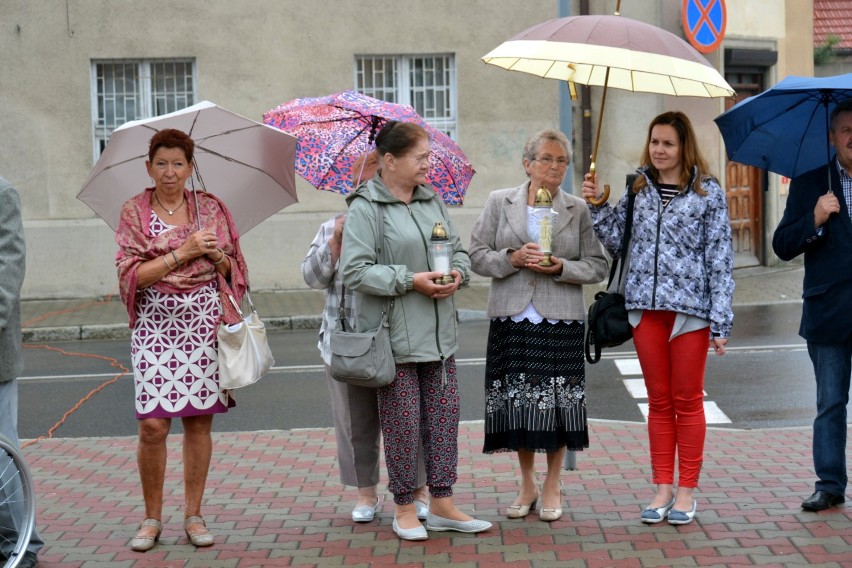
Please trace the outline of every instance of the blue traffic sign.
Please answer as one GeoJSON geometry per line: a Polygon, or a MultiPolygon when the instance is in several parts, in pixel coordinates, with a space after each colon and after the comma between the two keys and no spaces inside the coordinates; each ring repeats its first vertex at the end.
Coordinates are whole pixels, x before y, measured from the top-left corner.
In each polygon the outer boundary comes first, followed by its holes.
{"type": "Polygon", "coordinates": [[[687,39],[699,52],[708,53],[717,49],[723,40],[726,26],[726,9],[724,0],[683,0],[682,9],[682,24],[687,39]]]}

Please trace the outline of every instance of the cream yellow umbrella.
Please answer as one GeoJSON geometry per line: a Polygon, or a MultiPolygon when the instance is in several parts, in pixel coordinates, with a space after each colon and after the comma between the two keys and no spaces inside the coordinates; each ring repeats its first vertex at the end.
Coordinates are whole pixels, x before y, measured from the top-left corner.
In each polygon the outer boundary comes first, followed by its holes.
{"type": "MultiPolygon", "coordinates": [[[[516,35],[481,58],[484,62],[507,69],[568,82],[572,98],[576,98],[575,83],[604,87],[590,171],[594,174],[607,88],[612,87],[630,91],[694,97],[725,97],[735,95],[734,91],[721,75],[701,54],[684,40],[668,31],[646,23],[620,16],[617,9],[615,15],[585,15],[554,19],[532,27],[516,35]]],[[[608,191],[606,187],[600,203],[607,201],[608,191]]]]}

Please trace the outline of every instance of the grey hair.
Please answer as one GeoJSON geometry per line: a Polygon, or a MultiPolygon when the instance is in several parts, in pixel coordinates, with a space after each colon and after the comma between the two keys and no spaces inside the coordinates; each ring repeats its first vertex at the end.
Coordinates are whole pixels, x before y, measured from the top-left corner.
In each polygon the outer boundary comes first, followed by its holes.
{"type": "Polygon", "coordinates": [[[545,142],[554,142],[561,145],[566,152],[569,162],[572,160],[572,150],[570,141],[564,133],[559,130],[553,129],[544,129],[531,136],[524,145],[523,154],[523,159],[530,161],[534,160],[541,145],[545,142]]]}

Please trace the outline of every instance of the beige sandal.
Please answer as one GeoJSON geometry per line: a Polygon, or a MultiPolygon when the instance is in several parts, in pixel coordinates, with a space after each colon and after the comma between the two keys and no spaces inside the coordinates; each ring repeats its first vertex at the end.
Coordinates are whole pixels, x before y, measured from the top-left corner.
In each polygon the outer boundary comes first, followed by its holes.
{"type": "Polygon", "coordinates": [[[144,520],[140,525],[138,530],[140,530],[147,526],[153,527],[157,529],[155,536],[140,536],[137,534],[130,542],[130,547],[133,551],[144,552],[153,548],[158,540],[162,530],[162,524],[159,520],[150,518],[144,520]]]}
{"type": "Polygon", "coordinates": [[[214,540],[212,534],[207,530],[205,520],[200,516],[192,516],[185,518],[184,527],[186,534],[192,544],[197,547],[206,547],[214,544],[214,540]],[[200,524],[204,526],[204,532],[189,533],[188,527],[193,524],[200,524]]]}

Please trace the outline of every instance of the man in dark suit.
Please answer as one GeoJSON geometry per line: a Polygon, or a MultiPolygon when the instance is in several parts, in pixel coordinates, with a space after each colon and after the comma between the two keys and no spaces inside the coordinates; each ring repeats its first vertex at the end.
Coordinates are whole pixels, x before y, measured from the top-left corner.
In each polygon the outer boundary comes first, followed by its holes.
{"type": "Polygon", "coordinates": [[[804,252],[805,269],[803,293],[803,312],[799,333],[806,341],[815,372],[817,391],[817,415],[814,421],[813,452],[815,471],[818,477],[813,495],[802,503],[802,508],[809,511],[820,511],[844,503],[847,483],[846,454],[847,424],[846,415],[852,370],[852,219],[852,104],[852,98],[835,106],[830,118],[829,140],[836,151],[836,157],[826,165],[796,177],[792,181],[784,215],[773,236],[773,249],[782,260],[789,260],[804,252]]]}
{"type": "MultiPolygon", "coordinates": [[[[17,192],[6,180],[0,177],[0,433],[18,446],[17,427],[18,399],[17,378],[22,369],[20,303],[20,293],[25,273],[25,247],[20,200],[17,192]]],[[[12,510],[14,502],[8,503],[7,488],[14,486],[4,478],[0,484],[0,503],[5,503],[0,509],[0,559],[5,558],[12,551],[7,548],[16,542],[17,534],[12,520],[15,516],[12,510]]],[[[32,568],[38,565],[37,553],[44,543],[34,530],[29,543],[17,568],[32,568]]]]}

